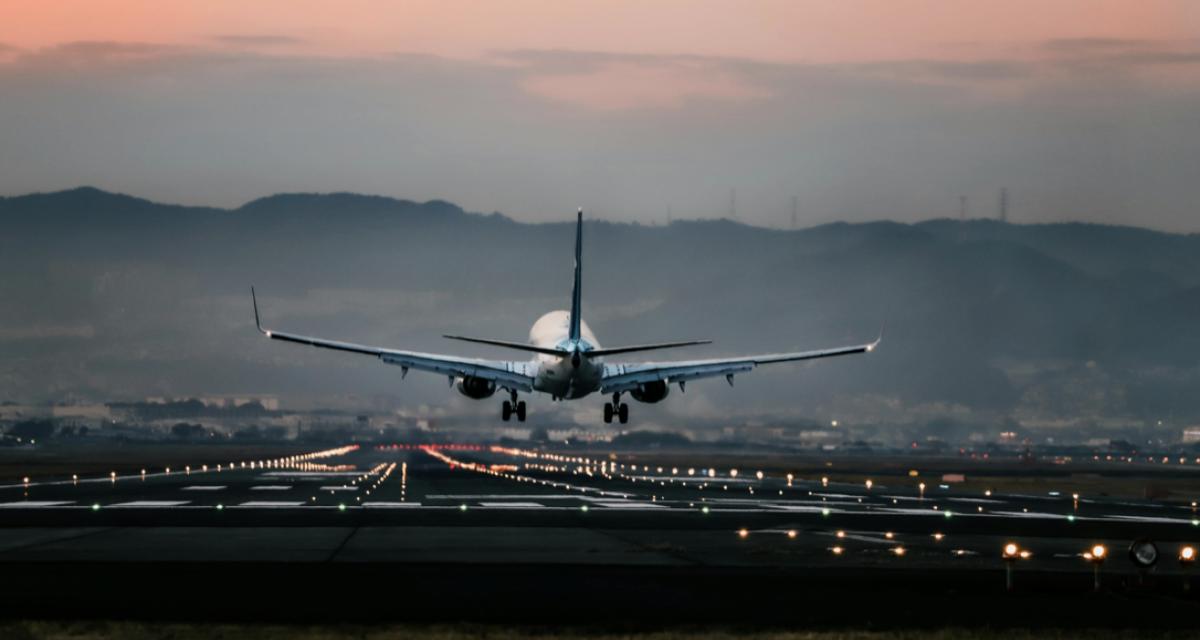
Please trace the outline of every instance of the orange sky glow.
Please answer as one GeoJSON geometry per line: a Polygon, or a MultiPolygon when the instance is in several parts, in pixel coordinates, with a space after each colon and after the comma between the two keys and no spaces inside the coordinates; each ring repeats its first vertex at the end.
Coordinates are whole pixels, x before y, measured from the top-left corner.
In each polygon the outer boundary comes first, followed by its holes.
{"type": "Polygon", "coordinates": [[[1200,3],[1159,1],[1067,0],[1012,0],[990,3],[943,0],[821,0],[748,3],[676,0],[654,2],[517,0],[507,2],[415,1],[410,2],[279,0],[230,1],[226,0],[83,0],[77,1],[7,0],[0,9],[0,43],[28,50],[74,41],[116,41],[211,47],[246,47],[249,42],[221,42],[219,35],[282,38],[269,45],[279,51],[334,56],[384,55],[399,52],[475,59],[509,49],[564,49],[620,53],[687,54],[785,62],[859,62],[917,58],[940,59],[1033,53],[1033,43],[1060,38],[1105,38],[1171,40],[1195,37],[1200,3]]]}

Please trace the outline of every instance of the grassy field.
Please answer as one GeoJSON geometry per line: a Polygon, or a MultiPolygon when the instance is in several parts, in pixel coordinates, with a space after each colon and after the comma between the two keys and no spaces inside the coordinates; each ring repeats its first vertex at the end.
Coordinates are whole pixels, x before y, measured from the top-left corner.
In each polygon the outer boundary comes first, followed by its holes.
{"type": "Polygon", "coordinates": [[[301,626],[242,624],[177,624],[94,621],[69,622],[18,621],[0,624],[0,636],[8,640],[147,640],[170,639],[227,640],[255,639],[260,640],[459,640],[471,638],[486,638],[490,640],[518,640],[530,638],[541,640],[565,640],[575,638],[587,638],[593,640],[675,640],[680,639],[713,640],[760,638],[771,640],[899,640],[903,639],[972,640],[1088,639],[1093,640],[1152,638],[1195,638],[1195,631],[1155,631],[1071,629],[1001,630],[952,628],[873,631],[863,630],[777,630],[739,631],[731,629],[685,628],[649,631],[610,631],[479,625],[417,626],[401,625],[357,625],[301,626]]]}

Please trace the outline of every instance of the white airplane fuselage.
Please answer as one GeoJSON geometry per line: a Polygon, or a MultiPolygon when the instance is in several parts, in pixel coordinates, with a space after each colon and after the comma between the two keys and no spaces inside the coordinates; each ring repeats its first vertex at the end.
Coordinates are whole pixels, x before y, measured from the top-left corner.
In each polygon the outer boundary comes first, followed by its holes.
{"type": "Polygon", "coordinates": [[[537,373],[533,386],[535,390],[546,393],[558,398],[569,399],[581,398],[598,390],[604,369],[601,358],[588,358],[586,351],[601,347],[587,324],[581,320],[579,344],[572,345],[569,337],[570,325],[570,312],[562,310],[548,312],[538,319],[531,328],[529,335],[529,343],[538,347],[559,349],[578,354],[578,358],[545,354],[538,354],[534,357],[537,373]]]}

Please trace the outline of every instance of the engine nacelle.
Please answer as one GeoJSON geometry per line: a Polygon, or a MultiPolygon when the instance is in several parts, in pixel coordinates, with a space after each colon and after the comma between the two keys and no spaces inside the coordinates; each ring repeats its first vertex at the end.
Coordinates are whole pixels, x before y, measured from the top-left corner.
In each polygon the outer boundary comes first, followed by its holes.
{"type": "Polygon", "coordinates": [[[467,376],[463,378],[458,382],[457,387],[458,391],[467,397],[478,400],[487,398],[493,395],[496,391],[496,386],[494,381],[488,380],[483,378],[467,376]]]}
{"type": "Polygon", "coordinates": [[[629,392],[632,397],[639,402],[648,403],[656,403],[662,400],[668,395],[669,389],[669,385],[664,381],[653,381],[639,386],[629,392]]]}

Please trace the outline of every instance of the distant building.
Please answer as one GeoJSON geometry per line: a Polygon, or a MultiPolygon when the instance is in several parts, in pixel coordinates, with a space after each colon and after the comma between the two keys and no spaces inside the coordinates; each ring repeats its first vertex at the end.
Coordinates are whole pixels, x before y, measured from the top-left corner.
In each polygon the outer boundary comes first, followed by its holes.
{"type": "Polygon", "coordinates": [[[1191,426],[1183,429],[1182,434],[1182,442],[1186,444],[1200,443],[1200,426],[1191,426]]]}
{"type": "Polygon", "coordinates": [[[265,409],[271,411],[279,411],[279,402],[278,397],[270,395],[204,395],[197,397],[149,397],[144,400],[149,403],[165,404],[175,402],[180,402],[194,399],[199,401],[208,407],[219,408],[234,408],[257,402],[265,409]]]}

